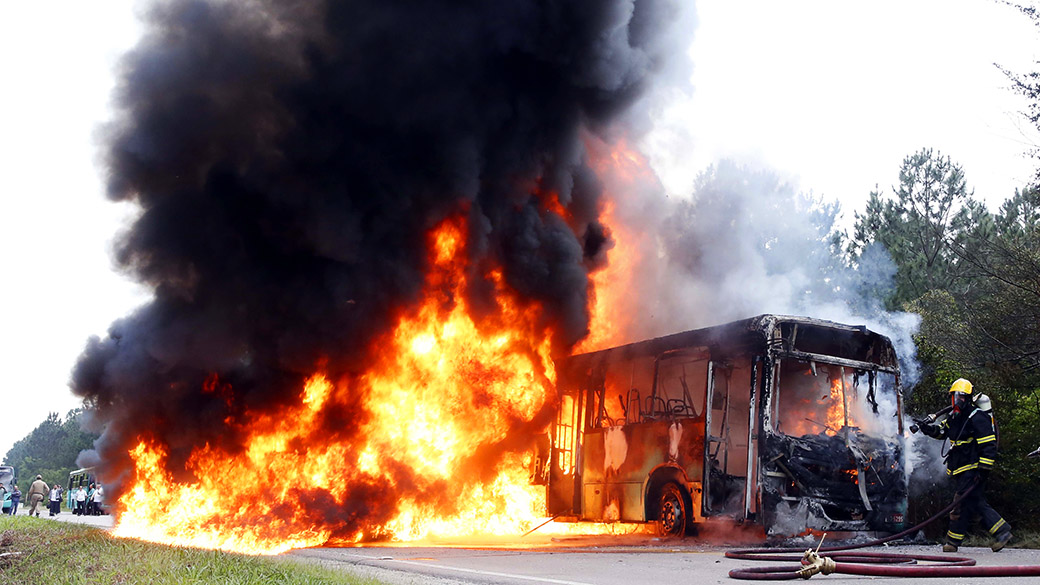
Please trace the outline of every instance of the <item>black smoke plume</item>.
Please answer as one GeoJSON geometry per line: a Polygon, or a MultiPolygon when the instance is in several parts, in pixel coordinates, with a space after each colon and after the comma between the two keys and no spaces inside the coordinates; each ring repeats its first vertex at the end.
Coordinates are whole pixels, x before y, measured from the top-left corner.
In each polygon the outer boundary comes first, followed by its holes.
{"type": "MultiPolygon", "coordinates": [[[[103,131],[109,198],[137,203],[142,213],[116,244],[116,262],[129,275],[154,289],[154,300],[112,325],[106,338],[91,338],[73,373],[72,389],[87,402],[102,438],[82,462],[99,464],[117,493],[130,465],[125,451],[144,433],[168,447],[172,470],[182,469],[193,448],[207,444],[235,453],[241,442],[221,421],[248,413],[273,413],[298,396],[302,382],[320,364],[334,380],[358,375],[377,351],[372,339],[392,328],[404,308],[416,302],[428,267],[426,233],[441,220],[464,213],[470,228],[466,265],[478,276],[486,265],[501,266],[508,287],[537,306],[557,352],[564,352],[587,332],[587,272],[601,260],[609,233],[596,219],[601,188],[587,164],[581,133],[603,131],[639,97],[664,56],[657,32],[676,6],[667,0],[364,1],[172,0],[149,8],[143,40],[123,61],[116,97],[117,119],[103,131]],[[544,213],[545,193],[555,192],[571,219],[544,213]],[[234,389],[231,394],[201,390],[214,377],[234,389]]],[[[343,408],[324,419],[332,440],[347,440],[356,432],[359,413],[343,408]]],[[[493,311],[492,287],[477,281],[470,287],[471,305],[493,311]]],[[[362,522],[377,513],[361,505],[341,513],[362,522]]]]}

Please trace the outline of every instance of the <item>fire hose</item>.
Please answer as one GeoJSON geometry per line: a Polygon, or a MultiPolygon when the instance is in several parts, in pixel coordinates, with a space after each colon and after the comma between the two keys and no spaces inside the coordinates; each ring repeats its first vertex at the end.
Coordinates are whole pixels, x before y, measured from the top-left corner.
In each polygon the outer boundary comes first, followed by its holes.
{"type": "Polygon", "coordinates": [[[975,566],[975,559],[945,555],[915,555],[873,552],[845,552],[856,549],[879,545],[913,533],[930,524],[949,512],[977,487],[977,482],[955,498],[951,504],[928,519],[899,533],[860,544],[822,548],[822,540],[816,550],[809,549],[803,552],[798,548],[757,548],[732,550],[725,553],[726,558],[749,560],[776,561],[801,561],[796,565],[781,565],[735,569],[728,572],[731,578],[745,580],[774,580],[807,579],[816,573],[828,574],[837,573],[872,576],[907,577],[983,577],[1006,576],[1040,576],[1040,565],[998,566],[975,566]],[[928,566],[916,566],[919,561],[938,563],[928,566]],[[820,552],[840,554],[820,557],[820,552]],[[777,553],[802,553],[797,555],[777,553]]]}

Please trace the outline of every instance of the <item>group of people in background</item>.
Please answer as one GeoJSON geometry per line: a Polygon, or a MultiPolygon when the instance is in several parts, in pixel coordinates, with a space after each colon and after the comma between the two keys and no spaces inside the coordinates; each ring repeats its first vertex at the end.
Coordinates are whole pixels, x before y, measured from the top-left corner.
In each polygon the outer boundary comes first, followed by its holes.
{"type": "MultiPolygon", "coordinates": [[[[26,494],[28,515],[39,517],[44,499],[48,498],[48,508],[49,516],[60,514],[62,500],[66,492],[58,483],[49,488],[41,475],[37,475],[26,494]]],[[[77,515],[99,515],[104,513],[102,506],[104,494],[103,486],[91,482],[88,487],[81,486],[72,489],[70,502],[73,513],[77,515]]],[[[9,515],[16,515],[22,497],[22,493],[16,484],[12,484],[10,495],[11,504],[9,509],[4,511],[9,515]]],[[[6,500],[6,489],[0,484],[0,501],[6,500]]]]}
{"type": "MultiPolygon", "coordinates": [[[[82,486],[73,489],[72,497],[74,502],[73,513],[77,515],[98,515],[102,514],[103,489],[102,486],[91,483],[87,489],[82,486]]],[[[54,504],[56,508],[60,503],[60,487],[56,484],[54,489],[59,491],[58,504],[54,504]]]]}

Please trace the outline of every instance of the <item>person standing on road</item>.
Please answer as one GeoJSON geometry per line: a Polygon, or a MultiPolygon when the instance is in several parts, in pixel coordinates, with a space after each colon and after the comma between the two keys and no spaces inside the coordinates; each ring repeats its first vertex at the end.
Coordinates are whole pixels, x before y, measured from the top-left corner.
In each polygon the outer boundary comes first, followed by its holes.
{"type": "Polygon", "coordinates": [[[21,496],[21,492],[16,483],[12,487],[11,498],[11,502],[10,515],[16,515],[18,506],[20,502],[21,496]]]}
{"type": "Polygon", "coordinates": [[[995,552],[1000,551],[1012,537],[1011,527],[987,502],[985,496],[985,483],[996,461],[998,446],[996,428],[988,397],[984,395],[973,396],[973,386],[967,379],[958,379],[950,387],[952,413],[937,424],[931,424],[921,427],[926,435],[939,439],[948,439],[951,445],[947,458],[947,474],[954,479],[958,497],[970,490],[958,506],[951,511],[949,528],[943,548],[943,552],[956,552],[976,517],[981,517],[983,525],[996,540],[990,548],[995,552]]]}
{"type": "Polygon", "coordinates": [[[87,492],[86,497],[86,502],[85,515],[94,515],[94,500],[95,484],[91,483],[87,492]]]}
{"type": "Polygon", "coordinates": [[[49,508],[49,516],[54,516],[60,513],[61,489],[58,484],[54,484],[50,491],[49,508]]]}
{"type": "Polygon", "coordinates": [[[86,499],[87,494],[84,487],[80,486],[76,492],[76,497],[75,495],[76,503],[75,514],[80,515],[85,515],[85,509],[86,499]]]}
{"type": "Polygon", "coordinates": [[[48,486],[43,480],[41,475],[37,475],[35,480],[31,485],[27,495],[30,507],[29,511],[29,515],[39,517],[38,505],[48,496],[48,486]]]}
{"type": "Polygon", "coordinates": [[[97,485],[93,495],[93,511],[94,515],[102,515],[103,492],[101,484],[97,485]]]}

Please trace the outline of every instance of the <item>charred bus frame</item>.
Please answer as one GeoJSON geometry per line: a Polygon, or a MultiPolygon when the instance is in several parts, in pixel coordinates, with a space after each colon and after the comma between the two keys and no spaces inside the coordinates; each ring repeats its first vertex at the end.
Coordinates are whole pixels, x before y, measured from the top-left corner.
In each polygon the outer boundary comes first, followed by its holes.
{"type": "Polygon", "coordinates": [[[655,522],[663,534],[681,534],[697,524],[719,518],[760,524],[773,534],[792,534],[808,529],[852,531],[897,531],[903,528],[907,503],[899,367],[890,339],[865,328],[804,317],[762,316],[575,356],[557,363],[559,408],[549,435],[548,465],[536,472],[547,483],[548,511],[559,520],[655,522]]]}

